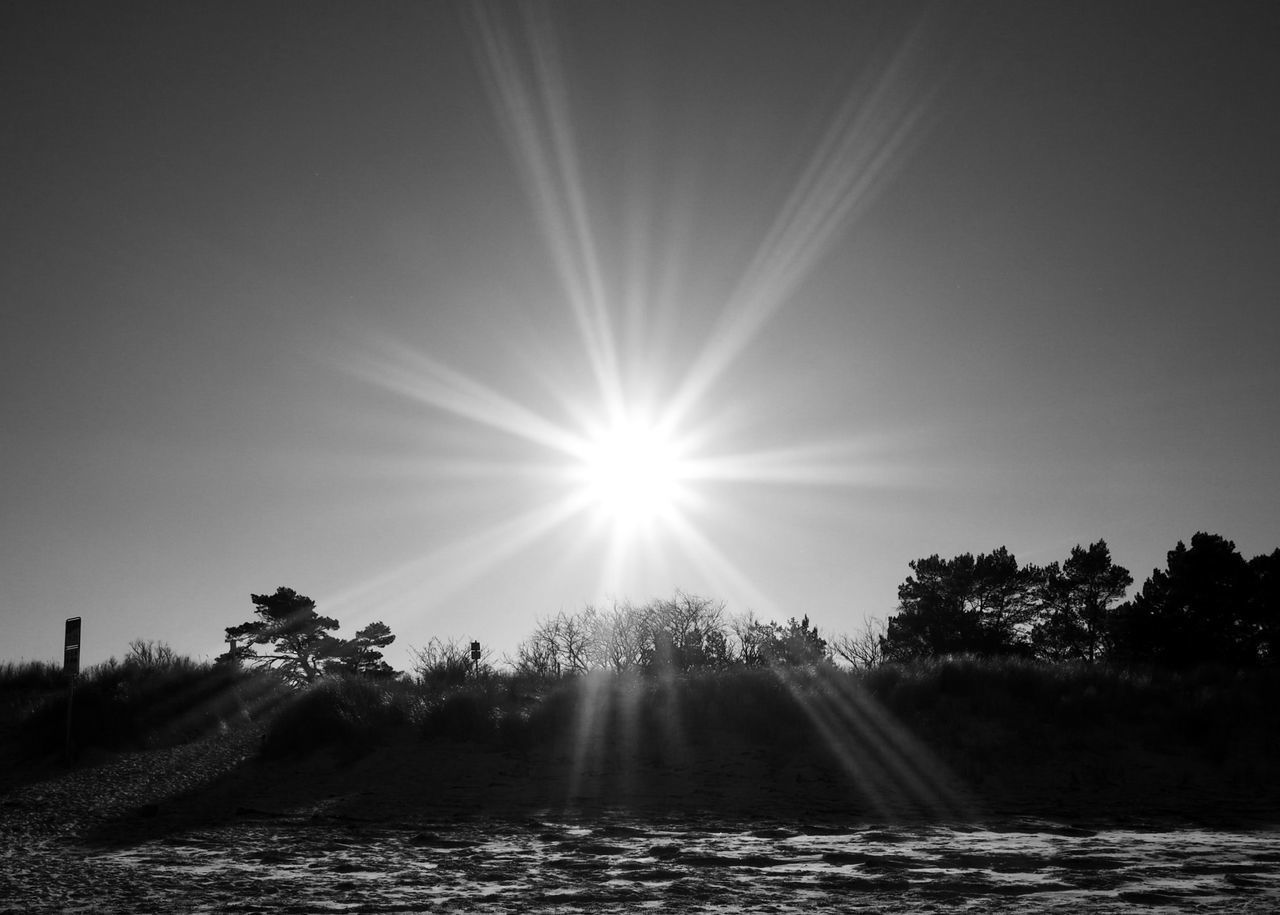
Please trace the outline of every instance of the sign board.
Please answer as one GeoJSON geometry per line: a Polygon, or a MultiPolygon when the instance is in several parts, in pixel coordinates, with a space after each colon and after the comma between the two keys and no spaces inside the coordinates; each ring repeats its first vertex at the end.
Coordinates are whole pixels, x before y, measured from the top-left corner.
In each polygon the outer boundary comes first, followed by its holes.
{"type": "Polygon", "coordinates": [[[80,664],[81,618],[75,617],[66,619],[65,628],[64,653],[64,672],[73,677],[78,676],[80,664]]]}
{"type": "Polygon", "coordinates": [[[481,658],[481,644],[477,641],[471,641],[471,657],[473,661],[479,661],[481,658]]]}

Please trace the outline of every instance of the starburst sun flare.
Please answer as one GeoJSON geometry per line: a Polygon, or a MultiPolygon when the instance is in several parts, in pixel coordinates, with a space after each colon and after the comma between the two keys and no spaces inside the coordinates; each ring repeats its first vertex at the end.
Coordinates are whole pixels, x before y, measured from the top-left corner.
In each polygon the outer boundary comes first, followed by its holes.
{"type": "Polygon", "coordinates": [[[593,438],[581,456],[581,472],[586,493],[599,512],[615,524],[638,525],[670,517],[678,509],[687,479],[688,469],[677,446],[656,426],[644,422],[623,420],[593,438]]]}
{"type": "MultiPolygon", "coordinates": [[[[741,451],[707,417],[723,418],[717,386],[888,176],[927,106],[929,93],[911,71],[922,57],[917,34],[875,65],[849,93],[720,309],[719,317],[682,367],[632,340],[650,306],[671,305],[683,292],[667,289],[652,303],[641,289],[661,289],[664,283],[639,262],[608,271],[600,252],[626,246],[598,230],[582,169],[556,33],[547,8],[475,5],[469,12],[477,59],[496,116],[518,168],[561,288],[562,303],[531,303],[531,307],[566,308],[580,344],[577,354],[591,387],[554,391],[563,421],[525,395],[512,396],[401,341],[381,341],[356,358],[354,369],[365,380],[524,444],[529,460],[506,463],[479,456],[464,474],[508,484],[514,478],[538,477],[544,505],[466,537],[467,557],[426,557],[397,574],[423,576],[426,563],[437,600],[443,594],[565,526],[578,528],[578,549],[566,551],[565,561],[597,563],[602,593],[618,595],[624,574],[642,565],[658,569],[671,554],[697,569],[703,585],[761,608],[773,605],[711,532],[715,525],[738,525],[735,506],[718,497],[717,485],[844,486],[882,483],[864,462],[866,442],[814,443],[741,451]],[[636,371],[639,364],[661,367],[659,373],[636,371]]],[[[458,472],[467,459],[458,457],[444,473],[458,472]]]]}

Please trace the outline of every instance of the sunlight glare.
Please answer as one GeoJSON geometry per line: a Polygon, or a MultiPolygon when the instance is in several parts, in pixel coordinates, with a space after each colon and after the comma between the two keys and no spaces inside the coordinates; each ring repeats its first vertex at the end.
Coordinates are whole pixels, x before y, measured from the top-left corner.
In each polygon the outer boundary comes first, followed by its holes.
{"type": "Polygon", "coordinates": [[[670,439],[654,426],[638,422],[621,422],[591,440],[581,456],[582,483],[591,500],[606,518],[625,527],[658,519],[670,519],[681,498],[683,471],[679,451],[670,439]]]}
{"type": "MultiPolygon", "coordinates": [[[[428,582],[435,603],[510,558],[554,539],[566,560],[601,559],[599,595],[639,582],[662,579],[687,562],[704,581],[762,610],[773,603],[719,536],[734,517],[728,498],[742,486],[874,487],[903,481],[903,471],[874,451],[867,441],[793,442],[771,448],[736,440],[722,383],[822,260],[896,172],[929,116],[938,79],[929,54],[931,30],[923,25],[869,59],[736,280],[717,295],[718,318],[687,356],[660,335],[661,303],[683,299],[681,257],[655,265],[653,276],[640,252],[649,236],[638,229],[619,242],[611,237],[590,192],[571,104],[574,94],[554,16],[547,6],[474,4],[466,17],[481,79],[525,190],[574,326],[572,385],[548,384],[554,405],[510,390],[511,377],[473,375],[396,339],[380,338],[351,358],[348,368],[364,380],[496,434],[493,453],[448,454],[445,439],[405,467],[433,483],[490,484],[513,498],[513,521],[455,532],[427,555],[414,557],[370,587],[394,597],[397,588],[417,601],[426,586],[405,587],[405,582],[428,582]],[[529,445],[526,460],[501,438],[529,445]],[[608,255],[635,243],[619,265],[608,255]],[[644,291],[665,288],[655,304],[644,291]]],[[[756,401],[755,392],[733,391],[734,402],[756,401]]]]}

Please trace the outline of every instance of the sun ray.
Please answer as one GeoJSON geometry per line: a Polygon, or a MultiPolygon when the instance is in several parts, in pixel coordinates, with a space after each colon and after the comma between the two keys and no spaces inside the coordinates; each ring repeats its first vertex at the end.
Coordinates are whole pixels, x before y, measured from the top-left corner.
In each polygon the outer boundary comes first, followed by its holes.
{"type": "Polygon", "coordinates": [[[749,607],[763,608],[771,607],[774,603],[757,584],[720,550],[695,526],[683,515],[677,515],[671,521],[672,530],[682,547],[698,560],[711,585],[722,589],[722,593],[741,595],[749,607]]]}
{"type": "Polygon", "coordinates": [[[340,615],[349,607],[357,614],[370,605],[385,607],[388,616],[405,616],[421,612],[424,597],[439,605],[507,560],[587,510],[588,504],[584,496],[578,495],[543,504],[532,510],[453,541],[426,555],[410,559],[376,577],[364,581],[331,597],[328,604],[340,615]]]}
{"type": "MultiPolygon", "coordinates": [[[[734,405],[728,401],[712,411],[707,395],[799,287],[843,231],[861,215],[918,135],[932,103],[923,40],[918,30],[865,69],[864,79],[849,92],[721,308],[712,330],[681,373],[650,331],[654,308],[674,310],[683,296],[674,247],[659,265],[640,263],[652,252],[647,211],[631,214],[633,234],[617,242],[625,252],[620,276],[606,276],[601,255],[608,243],[598,235],[572,119],[570,84],[550,6],[471,4],[465,17],[487,95],[532,207],[581,346],[574,350],[593,380],[589,391],[556,390],[556,417],[399,341],[380,340],[348,368],[365,381],[533,447],[525,461],[506,461],[487,455],[474,462],[442,453],[424,457],[420,473],[431,480],[535,482],[522,493],[546,504],[503,524],[460,535],[455,543],[412,561],[373,586],[385,589],[389,581],[430,580],[433,594],[451,593],[557,528],[576,523],[577,537],[564,537],[559,557],[596,555],[602,593],[618,594],[619,583],[674,555],[706,583],[761,609],[774,604],[736,556],[722,548],[715,535],[736,523],[732,505],[717,503],[716,484],[786,487],[870,487],[905,479],[887,457],[876,454],[870,438],[726,451],[734,405]]],[[[665,235],[668,242],[693,226],[688,213],[688,223],[665,235]]]]}
{"type": "Polygon", "coordinates": [[[575,695],[577,706],[572,735],[572,759],[568,782],[568,795],[565,800],[567,807],[574,808],[581,792],[583,781],[592,768],[601,766],[606,733],[613,708],[612,695],[612,685],[605,677],[588,675],[579,679],[576,684],[575,695]]]}
{"type": "Polygon", "coordinates": [[[917,30],[901,43],[887,66],[867,68],[876,75],[870,85],[858,85],[851,91],[724,307],[719,322],[668,407],[673,424],[685,417],[781,308],[853,219],[874,199],[875,193],[901,162],[903,152],[932,103],[938,84],[921,76],[925,47],[917,30]]]}
{"type": "Polygon", "coordinates": [[[967,821],[977,818],[974,804],[961,783],[923,742],[914,736],[862,687],[850,680],[846,672],[823,668],[804,675],[783,667],[772,669],[824,740],[863,798],[882,816],[918,815],[922,813],[967,821]]]}
{"type": "Polygon", "coordinates": [[[588,442],[537,413],[460,372],[450,368],[409,347],[390,341],[383,341],[375,350],[349,364],[348,370],[359,376],[404,396],[567,455],[581,454],[590,446],[588,442]]]}
{"type": "Polygon", "coordinates": [[[857,442],[816,443],[755,451],[702,457],[685,462],[681,476],[691,481],[740,482],[804,486],[857,485],[886,485],[906,475],[899,464],[874,463],[868,459],[866,448],[857,442]]]}
{"type": "Polygon", "coordinates": [[[581,178],[568,107],[568,95],[553,28],[547,15],[530,5],[521,6],[520,26],[514,28],[487,4],[471,4],[471,20],[478,47],[477,57],[497,117],[511,148],[563,284],[600,391],[612,409],[623,402],[615,337],[581,178]],[[520,54],[522,45],[511,32],[521,32],[527,54],[520,54]]]}

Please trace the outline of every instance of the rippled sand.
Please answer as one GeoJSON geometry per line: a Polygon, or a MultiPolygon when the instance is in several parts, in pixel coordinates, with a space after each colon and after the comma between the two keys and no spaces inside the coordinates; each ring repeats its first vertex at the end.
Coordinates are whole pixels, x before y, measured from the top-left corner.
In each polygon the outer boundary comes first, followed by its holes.
{"type": "Polygon", "coordinates": [[[240,822],[107,850],[88,850],[51,839],[5,851],[0,912],[425,912],[438,910],[596,912],[628,910],[794,912],[824,910],[935,911],[1275,911],[1280,909],[1280,831],[1238,832],[1198,829],[1096,831],[1028,821],[991,826],[752,827],[743,823],[652,823],[616,818],[586,821],[467,822],[410,831],[326,820],[286,821],[245,814],[240,822]]]}
{"type": "MultiPolygon", "coordinates": [[[[1064,817],[1034,818],[1014,813],[896,823],[823,807],[834,788],[803,770],[768,773],[747,758],[694,776],[642,781],[624,809],[610,804],[611,783],[559,777],[555,759],[542,766],[512,756],[412,742],[345,763],[321,756],[273,764],[255,760],[257,735],[244,732],[181,747],[108,757],[57,772],[11,777],[0,795],[0,913],[269,912],[602,912],[647,909],[684,912],[937,911],[1073,912],[1090,911],[1280,911],[1280,829],[1241,820],[1230,826],[1181,825],[1167,818],[1091,817],[1087,826],[1064,817]],[[569,789],[593,791],[589,810],[544,801],[569,789]],[[721,814],[697,809],[716,788],[721,814]]],[[[1206,810],[1207,795],[1179,800],[1184,808],[1206,810]]]]}

